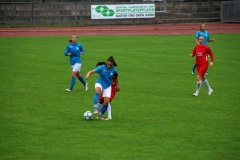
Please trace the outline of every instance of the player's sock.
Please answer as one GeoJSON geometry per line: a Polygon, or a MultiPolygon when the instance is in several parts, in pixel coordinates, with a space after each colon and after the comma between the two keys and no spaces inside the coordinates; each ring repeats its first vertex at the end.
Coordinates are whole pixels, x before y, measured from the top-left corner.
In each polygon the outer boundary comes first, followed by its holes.
{"type": "Polygon", "coordinates": [[[86,85],[86,83],[83,77],[84,76],[80,76],[79,79],[84,86],[86,85]]]}
{"type": "Polygon", "coordinates": [[[203,82],[207,89],[211,88],[210,87],[209,83],[207,79],[206,78],[204,82],[203,80],[203,82]]]}
{"type": "Polygon", "coordinates": [[[201,86],[201,81],[199,82],[197,82],[196,91],[196,93],[199,93],[201,86]]]}
{"type": "Polygon", "coordinates": [[[94,100],[94,110],[98,109],[97,108],[98,101],[100,94],[98,93],[94,93],[93,102],[94,100]]]}
{"type": "Polygon", "coordinates": [[[100,112],[102,105],[103,104],[98,103],[97,106],[97,108],[100,112]]]}
{"type": "Polygon", "coordinates": [[[104,114],[105,113],[108,107],[108,103],[107,105],[105,104],[103,104],[101,110],[101,112],[99,113],[104,114]]]}
{"type": "Polygon", "coordinates": [[[196,63],[195,63],[192,68],[193,73],[194,72],[196,67],[196,63]]]}
{"type": "Polygon", "coordinates": [[[110,117],[112,117],[111,114],[111,106],[109,102],[107,110],[108,114],[108,117],[112,118],[110,117]]]}
{"type": "Polygon", "coordinates": [[[75,84],[76,78],[75,76],[71,78],[70,90],[71,89],[72,90],[75,84]]]}
{"type": "Polygon", "coordinates": [[[102,113],[100,112],[99,111],[98,117],[102,117],[102,113]]]}

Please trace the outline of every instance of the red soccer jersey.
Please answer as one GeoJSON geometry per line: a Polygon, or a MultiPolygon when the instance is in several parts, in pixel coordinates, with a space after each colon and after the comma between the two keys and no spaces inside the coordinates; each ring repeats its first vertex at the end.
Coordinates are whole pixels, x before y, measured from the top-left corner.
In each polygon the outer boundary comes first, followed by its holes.
{"type": "Polygon", "coordinates": [[[193,50],[192,53],[194,57],[196,54],[196,64],[199,65],[204,64],[208,64],[208,60],[207,59],[209,54],[211,58],[211,62],[215,61],[214,60],[214,57],[212,52],[209,46],[205,45],[199,46],[201,45],[196,45],[193,50]]]}

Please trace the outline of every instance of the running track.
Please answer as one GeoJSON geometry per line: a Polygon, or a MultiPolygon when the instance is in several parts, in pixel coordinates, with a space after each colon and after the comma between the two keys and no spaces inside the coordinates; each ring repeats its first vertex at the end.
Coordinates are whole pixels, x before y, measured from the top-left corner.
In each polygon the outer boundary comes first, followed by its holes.
{"type": "MultiPolygon", "coordinates": [[[[43,27],[21,28],[4,28],[0,27],[0,37],[5,37],[9,36],[13,37],[20,36],[48,36],[69,35],[73,34],[80,35],[166,35],[189,34],[195,34],[198,29],[199,31],[199,24],[163,24],[159,25],[135,25],[113,26],[95,26],[73,27],[43,27]]],[[[206,28],[211,34],[222,33],[240,33],[240,23],[207,23],[206,28]]]]}

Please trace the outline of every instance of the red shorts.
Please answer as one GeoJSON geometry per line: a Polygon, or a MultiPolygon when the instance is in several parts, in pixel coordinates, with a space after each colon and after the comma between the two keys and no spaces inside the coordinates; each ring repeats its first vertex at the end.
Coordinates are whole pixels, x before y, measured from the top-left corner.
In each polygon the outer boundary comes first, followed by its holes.
{"type": "Polygon", "coordinates": [[[198,71],[198,75],[202,76],[202,78],[205,74],[208,68],[208,63],[204,64],[197,64],[196,66],[198,71]]]}

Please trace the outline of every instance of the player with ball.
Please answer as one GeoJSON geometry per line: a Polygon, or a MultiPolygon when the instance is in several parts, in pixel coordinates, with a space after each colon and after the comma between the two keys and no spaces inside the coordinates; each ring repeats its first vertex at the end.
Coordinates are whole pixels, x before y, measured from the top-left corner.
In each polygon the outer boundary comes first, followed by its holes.
{"type": "Polygon", "coordinates": [[[97,73],[100,75],[98,79],[95,84],[95,91],[93,99],[94,103],[94,114],[98,114],[98,109],[97,111],[99,97],[102,91],[104,102],[97,118],[101,120],[104,120],[103,115],[106,111],[108,107],[109,101],[110,103],[111,90],[111,86],[113,77],[115,77],[115,90],[118,91],[121,89],[118,86],[118,74],[117,69],[113,66],[117,66],[117,65],[113,57],[111,55],[107,60],[106,64],[98,67],[93,70],[89,71],[86,76],[86,80],[88,80],[89,76],[92,74],[97,73]]]}

